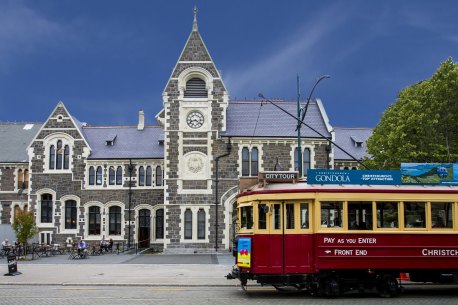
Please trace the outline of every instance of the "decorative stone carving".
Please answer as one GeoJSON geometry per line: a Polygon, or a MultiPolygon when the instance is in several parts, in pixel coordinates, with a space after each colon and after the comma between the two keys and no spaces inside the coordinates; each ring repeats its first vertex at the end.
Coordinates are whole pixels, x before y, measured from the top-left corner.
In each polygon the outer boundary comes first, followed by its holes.
{"type": "Polygon", "coordinates": [[[201,156],[196,154],[194,154],[188,157],[187,167],[189,171],[195,174],[201,172],[203,168],[204,164],[201,156]]]}

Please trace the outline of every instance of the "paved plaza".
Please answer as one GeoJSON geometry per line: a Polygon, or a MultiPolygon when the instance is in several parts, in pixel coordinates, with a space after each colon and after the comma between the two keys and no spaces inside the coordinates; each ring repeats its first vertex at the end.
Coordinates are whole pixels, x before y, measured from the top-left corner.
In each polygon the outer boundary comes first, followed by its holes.
{"type": "MultiPolygon", "coordinates": [[[[68,255],[59,255],[48,257],[44,257],[31,261],[18,261],[17,268],[21,275],[11,276],[0,276],[0,286],[9,284],[18,285],[106,285],[163,286],[236,286],[239,281],[229,281],[224,276],[230,272],[234,261],[233,257],[228,253],[214,254],[170,255],[155,254],[139,255],[122,253],[124,254],[106,254],[98,256],[90,256],[86,259],[68,259],[68,255]]],[[[7,259],[1,259],[0,264],[0,272],[8,273],[7,259]]]]}

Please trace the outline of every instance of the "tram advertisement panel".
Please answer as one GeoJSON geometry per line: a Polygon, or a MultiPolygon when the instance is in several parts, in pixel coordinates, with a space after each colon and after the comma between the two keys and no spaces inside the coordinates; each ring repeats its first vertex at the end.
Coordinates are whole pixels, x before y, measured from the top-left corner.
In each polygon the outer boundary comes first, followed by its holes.
{"type": "Polygon", "coordinates": [[[403,184],[431,184],[454,185],[458,185],[458,164],[430,163],[401,163],[401,167],[402,181],[403,184]]]}
{"type": "Polygon", "coordinates": [[[251,238],[240,238],[238,241],[238,245],[237,264],[239,267],[250,268],[251,266],[251,238]]]}
{"type": "Polygon", "coordinates": [[[307,174],[308,184],[346,184],[389,185],[401,185],[401,176],[400,171],[392,170],[334,170],[312,169],[308,169],[307,174]]]}

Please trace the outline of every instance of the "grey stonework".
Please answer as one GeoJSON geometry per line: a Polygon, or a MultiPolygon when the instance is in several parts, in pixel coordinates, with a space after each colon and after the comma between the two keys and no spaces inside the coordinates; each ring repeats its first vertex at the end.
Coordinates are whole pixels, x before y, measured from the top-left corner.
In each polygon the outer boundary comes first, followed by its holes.
{"type": "Polygon", "coordinates": [[[11,167],[7,166],[9,167],[2,167],[1,171],[0,180],[0,191],[6,192],[9,191],[14,191],[15,187],[15,172],[16,168],[15,167],[11,167]]]}
{"type": "MultiPolygon", "coordinates": [[[[91,159],[87,141],[91,139],[78,121],[72,119],[62,102],[58,104],[49,118],[43,125],[29,149],[30,163],[20,167],[30,169],[30,193],[19,194],[14,184],[16,165],[0,165],[0,199],[1,223],[10,223],[12,206],[17,202],[30,204],[30,210],[38,214],[39,195],[45,192],[52,193],[54,202],[54,227],[40,226],[40,231],[52,232],[52,241],[65,244],[68,240],[76,241],[80,238],[86,238],[88,203],[96,203],[104,207],[114,202],[121,205],[123,230],[117,240],[126,240],[129,235],[129,222],[132,241],[136,239],[138,224],[135,218],[137,208],[147,208],[152,211],[159,207],[164,209],[164,240],[154,240],[151,230],[151,248],[176,253],[213,252],[216,244],[221,251],[230,237],[226,225],[230,225],[233,219],[224,218],[235,214],[234,196],[238,191],[238,181],[241,174],[241,160],[240,153],[243,146],[252,147],[258,146],[260,155],[259,165],[264,171],[289,170],[293,167],[292,151],[296,141],[292,138],[278,139],[241,137],[231,139],[226,136],[226,110],[228,106],[228,94],[220,75],[199,33],[194,30],[190,35],[179,60],[171,74],[164,92],[164,110],[159,118],[164,130],[163,147],[164,159],[125,159],[113,160],[91,159]],[[46,169],[48,158],[46,138],[57,133],[67,135],[72,140],[70,150],[71,161],[69,170],[57,171],[46,169]],[[208,98],[201,97],[194,101],[190,98],[181,100],[177,81],[205,74],[213,88],[208,98]],[[191,209],[196,220],[195,210],[203,209],[206,213],[206,225],[205,240],[184,240],[184,220],[182,216],[186,209],[191,209]],[[193,130],[180,130],[180,119],[184,118],[190,104],[198,108],[208,108],[211,120],[200,129],[193,130]],[[194,180],[189,172],[180,177],[185,155],[193,152],[205,154],[208,163],[203,167],[208,171],[194,180]],[[76,233],[60,232],[65,218],[63,196],[76,196],[79,200],[76,233]],[[138,165],[160,163],[163,171],[164,186],[155,186],[155,166],[152,167],[152,187],[139,186],[138,165]],[[104,170],[102,186],[89,186],[89,166],[102,166],[104,170]],[[109,186],[109,170],[110,165],[123,167],[123,186],[109,186]],[[129,189],[131,190],[130,213],[129,219],[129,189]],[[129,173],[129,161],[132,161],[133,169],[129,173]],[[183,75],[185,70],[196,74],[183,75]],[[230,153],[226,156],[230,140],[230,153]],[[132,182],[128,181],[131,173],[132,182]]],[[[329,168],[330,161],[327,141],[303,138],[304,143],[312,147],[314,158],[312,162],[314,168],[329,168]]],[[[110,218],[106,209],[101,209],[102,235],[108,235],[104,229],[110,218]]],[[[151,226],[154,227],[154,216],[151,212],[151,226]]],[[[339,167],[348,164],[341,162],[339,167]]]]}

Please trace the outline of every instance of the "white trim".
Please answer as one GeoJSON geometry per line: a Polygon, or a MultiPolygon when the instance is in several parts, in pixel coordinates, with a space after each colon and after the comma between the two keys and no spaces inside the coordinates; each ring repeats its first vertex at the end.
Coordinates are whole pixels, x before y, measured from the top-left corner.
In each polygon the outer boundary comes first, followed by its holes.
{"type": "MultiPolygon", "coordinates": [[[[234,192],[235,193],[228,197],[224,203],[222,201],[222,206],[224,206],[224,226],[223,233],[224,237],[222,241],[223,245],[226,250],[230,249],[231,243],[231,238],[230,234],[231,230],[233,214],[233,206],[236,201],[236,197],[238,194],[238,192],[234,192]]],[[[235,186],[231,188],[221,196],[221,199],[228,193],[232,191],[234,188],[238,188],[238,186],[235,186]]]]}
{"type": "Polygon", "coordinates": [[[238,177],[254,177],[252,176],[251,175],[251,153],[253,148],[257,148],[258,150],[258,173],[264,170],[263,167],[263,144],[259,143],[254,143],[250,141],[250,142],[245,144],[241,142],[238,146],[238,159],[239,161],[237,165],[238,175],[238,177]],[[248,148],[250,161],[249,159],[249,165],[250,175],[248,176],[243,176],[242,173],[242,152],[243,148],[248,148]]]}
{"type": "Polygon", "coordinates": [[[55,214],[56,196],[56,192],[53,190],[48,188],[45,188],[35,191],[36,199],[35,212],[35,216],[37,228],[54,228],[55,226],[55,217],[54,212],[55,214]],[[52,222],[50,223],[42,223],[41,220],[41,196],[44,194],[51,194],[52,198],[52,222]]]}
{"type": "Polygon", "coordinates": [[[75,195],[64,195],[59,200],[61,204],[60,231],[61,234],[79,234],[80,214],[81,198],[75,195]],[[65,202],[68,200],[72,200],[76,201],[77,216],[76,220],[77,224],[76,225],[76,229],[65,229],[65,213],[66,211],[65,206],[65,202]]]}
{"type": "Polygon", "coordinates": [[[180,214],[181,219],[180,228],[180,243],[209,243],[210,227],[210,206],[199,206],[183,205],[179,207],[181,211],[180,214]],[[198,227],[198,218],[197,214],[200,209],[203,209],[205,213],[206,221],[205,239],[198,239],[197,237],[198,231],[197,233],[198,227]],[[184,236],[185,221],[184,214],[187,209],[190,209],[192,214],[192,239],[185,239],[184,236]]]}
{"type": "MultiPolygon", "coordinates": [[[[306,148],[308,148],[310,152],[310,169],[312,169],[316,168],[315,150],[315,146],[308,143],[306,145],[303,141],[301,144],[302,164],[303,162],[303,155],[306,148]]],[[[294,153],[297,147],[298,147],[297,143],[293,143],[292,145],[291,143],[290,158],[291,158],[290,171],[297,171],[294,167],[294,153]]]]}

